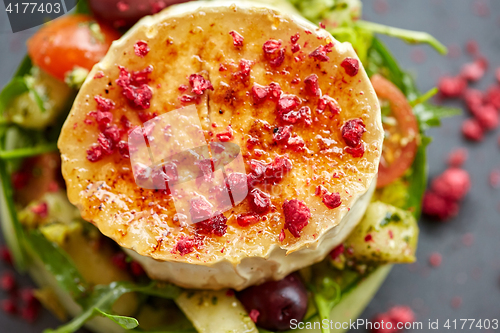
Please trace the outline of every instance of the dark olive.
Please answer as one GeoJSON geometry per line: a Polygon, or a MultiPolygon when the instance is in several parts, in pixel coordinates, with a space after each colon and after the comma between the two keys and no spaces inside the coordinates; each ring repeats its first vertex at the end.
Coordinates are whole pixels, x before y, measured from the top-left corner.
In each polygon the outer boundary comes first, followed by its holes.
{"type": "Polygon", "coordinates": [[[116,28],[127,28],[131,26],[144,16],[153,14],[168,6],[179,3],[185,2],[188,0],[89,0],[88,2],[91,9],[96,17],[112,25],[116,28]]]}
{"type": "Polygon", "coordinates": [[[308,302],[307,291],[298,274],[293,273],[279,281],[270,281],[256,286],[252,286],[242,291],[237,293],[237,297],[241,302],[249,314],[253,310],[258,310],[258,315],[256,324],[262,328],[273,331],[281,331],[291,329],[291,320],[294,319],[301,321],[306,313],[308,302]]]}

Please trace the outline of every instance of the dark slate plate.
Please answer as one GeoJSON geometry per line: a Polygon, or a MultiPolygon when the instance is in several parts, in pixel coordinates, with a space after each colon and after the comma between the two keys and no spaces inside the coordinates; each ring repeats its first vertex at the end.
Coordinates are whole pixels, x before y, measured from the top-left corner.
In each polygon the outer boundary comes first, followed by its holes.
{"type": "MultiPolygon", "coordinates": [[[[491,188],[488,180],[490,172],[495,168],[500,168],[499,131],[489,133],[481,144],[473,144],[464,140],[460,133],[460,125],[467,115],[465,110],[463,115],[445,120],[441,128],[433,129],[428,133],[435,139],[429,148],[429,169],[432,177],[446,169],[445,157],[455,147],[465,147],[469,149],[469,158],[464,167],[471,173],[472,190],[464,201],[459,216],[447,223],[437,223],[424,218],[420,222],[421,235],[418,252],[418,263],[410,265],[396,266],[375,297],[360,318],[368,320],[395,305],[409,305],[414,309],[418,321],[423,322],[423,329],[417,332],[437,332],[428,328],[428,321],[439,320],[440,332],[449,331],[442,327],[446,320],[461,319],[500,319],[500,190],[491,188]],[[439,252],[443,257],[441,266],[433,269],[428,262],[430,253],[439,252]],[[475,241],[470,247],[463,244],[463,236],[470,233],[475,241]]],[[[364,19],[402,28],[427,31],[453,49],[460,48],[459,57],[443,57],[427,46],[411,46],[391,38],[383,38],[402,66],[414,74],[421,90],[426,91],[436,85],[438,78],[445,74],[457,74],[462,64],[471,60],[465,51],[465,43],[472,38],[478,42],[481,53],[490,60],[490,69],[482,80],[475,85],[483,90],[494,82],[493,69],[500,67],[500,1],[490,0],[364,0],[364,19]]],[[[37,28],[12,34],[3,6],[0,15],[0,42],[4,47],[0,48],[0,87],[7,83],[26,50],[25,41],[37,28]]],[[[58,326],[58,320],[45,310],[34,324],[29,324],[18,317],[11,317],[0,311],[0,332],[41,332],[44,328],[58,326]]],[[[18,276],[18,283],[24,287],[33,286],[29,278],[18,276]]],[[[469,330],[467,325],[466,332],[488,332],[475,326],[469,330]]],[[[0,273],[11,269],[0,263],[0,273]]],[[[8,296],[0,290],[0,300],[8,296]]],[[[446,103],[462,107],[459,103],[446,103]]],[[[354,331],[363,332],[367,330],[360,329],[354,331]]]]}

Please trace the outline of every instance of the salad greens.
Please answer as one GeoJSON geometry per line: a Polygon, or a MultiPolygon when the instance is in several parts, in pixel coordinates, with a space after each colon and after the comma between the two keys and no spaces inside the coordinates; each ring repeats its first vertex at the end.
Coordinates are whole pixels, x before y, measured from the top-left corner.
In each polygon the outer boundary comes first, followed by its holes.
{"type": "MultiPolygon", "coordinates": [[[[46,113],[44,99],[37,91],[30,80],[33,66],[27,55],[21,63],[13,78],[0,93],[0,209],[3,233],[12,252],[16,266],[21,270],[25,269],[31,258],[38,258],[61,286],[84,310],[71,321],[57,329],[44,331],[48,333],[72,333],[93,317],[100,316],[110,319],[125,329],[142,332],[136,319],[111,313],[112,306],[122,295],[133,292],[168,299],[176,299],[181,293],[181,289],[175,286],[154,281],[146,284],[127,282],[114,282],[108,285],[91,286],[83,278],[67,254],[56,244],[50,241],[39,231],[25,231],[19,221],[13,197],[12,174],[19,166],[22,159],[57,150],[56,142],[65,114],[56,122],[44,129],[26,129],[4,117],[5,111],[15,98],[26,93],[31,94],[40,110],[46,113]]],[[[405,95],[412,106],[419,124],[421,141],[413,165],[401,180],[390,185],[380,196],[388,203],[412,212],[415,218],[419,218],[422,197],[427,183],[426,148],[431,139],[424,134],[429,127],[439,126],[441,118],[457,115],[459,110],[433,105],[427,101],[438,92],[435,88],[423,94],[418,91],[414,79],[402,69],[386,47],[374,34],[383,34],[402,39],[410,43],[427,43],[441,53],[446,53],[446,48],[433,37],[426,33],[395,28],[361,20],[361,4],[359,0],[289,0],[305,18],[317,24],[322,22],[335,38],[342,42],[350,42],[357,52],[369,75],[381,74],[395,84],[405,95]]],[[[328,319],[332,309],[341,300],[342,296],[355,288],[372,270],[357,271],[348,267],[343,270],[336,269],[326,260],[311,267],[314,276],[308,285],[316,309],[311,310],[304,321],[328,319]]],[[[76,11],[80,13],[90,13],[86,1],[79,0],[76,11]]],[[[324,328],[323,333],[330,332],[324,328]]]]}

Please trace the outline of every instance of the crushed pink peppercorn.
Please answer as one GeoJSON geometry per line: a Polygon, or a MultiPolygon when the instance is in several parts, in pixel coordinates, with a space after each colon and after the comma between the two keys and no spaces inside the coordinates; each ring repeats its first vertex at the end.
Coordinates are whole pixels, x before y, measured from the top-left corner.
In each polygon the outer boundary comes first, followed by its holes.
{"type": "Polygon", "coordinates": [[[278,100],[277,109],[279,115],[285,114],[293,110],[297,107],[298,107],[300,103],[300,99],[297,96],[289,94],[282,94],[278,100]]]}
{"type": "Polygon", "coordinates": [[[134,51],[136,55],[142,58],[148,54],[150,50],[148,46],[147,42],[140,40],[136,42],[136,43],[134,46],[134,51]]]}
{"type": "Polygon", "coordinates": [[[341,197],[339,193],[337,192],[335,193],[325,194],[322,199],[322,201],[329,209],[333,209],[339,207],[342,203],[341,197]]]}
{"type": "Polygon", "coordinates": [[[441,265],[442,261],[442,257],[440,253],[434,252],[429,257],[429,261],[430,265],[434,267],[438,267],[441,265]]]}
{"type": "Polygon", "coordinates": [[[441,196],[448,199],[457,201],[462,199],[468,192],[470,188],[471,184],[470,177],[467,171],[457,168],[449,168],[443,173],[432,181],[431,186],[432,191],[441,196]]]}
{"type": "Polygon", "coordinates": [[[267,87],[256,84],[255,83],[251,90],[252,94],[253,100],[255,104],[262,104],[267,98],[269,93],[267,87]]]}
{"type": "Polygon", "coordinates": [[[494,106],[488,104],[481,107],[471,110],[474,116],[477,120],[481,127],[486,130],[492,130],[498,127],[500,122],[499,115],[497,111],[494,106]]]}
{"type": "Polygon", "coordinates": [[[263,44],[263,50],[266,55],[270,55],[276,53],[281,48],[282,44],[281,40],[278,40],[270,39],[263,44]]]}
{"type": "Polygon", "coordinates": [[[356,158],[362,157],[363,156],[365,151],[365,147],[363,143],[361,143],[358,147],[352,148],[354,147],[346,147],[345,150],[348,153],[352,156],[356,158]]]}
{"type": "Polygon", "coordinates": [[[305,142],[302,138],[302,137],[296,135],[294,136],[289,138],[287,144],[287,146],[291,149],[296,152],[300,152],[304,150],[305,148],[305,142]]]}
{"type": "Polygon", "coordinates": [[[460,73],[461,77],[462,77],[467,80],[470,81],[474,82],[479,80],[484,76],[486,69],[483,62],[479,60],[478,60],[471,63],[467,63],[462,66],[460,73]]]}
{"type": "Polygon", "coordinates": [[[287,126],[283,126],[276,128],[275,129],[273,135],[273,141],[274,141],[281,144],[285,144],[291,136],[292,130],[292,126],[288,125],[287,126]]]}
{"type": "Polygon", "coordinates": [[[227,232],[227,218],[222,214],[218,214],[206,220],[196,223],[197,231],[202,234],[209,235],[213,235],[221,237],[227,232]]]}
{"type": "Polygon", "coordinates": [[[293,124],[294,124],[303,119],[306,124],[308,125],[312,124],[311,114],[311,110],[308,106],[304,106],[299,109],[299,110],[281,114],[281,119],[286,122],[293,124]]]}
{"type": "Polygon", "coordinates": [[[464,92],[467,86],[467,81],[460,76],[455,77],[445,76],[440,79],[438,83],[438,88],[440,92],[443,97],[457,97],[461,96],[464,92]]]}
{"type": "Polygon", "coordinates": [[[333,47],[333,43],[328,43],[330,44],[320,46],[310,53],[309,56],[310,57],[322,62],[326,62],[330,59],[327,55],[327,53],[331,52],[333,47]]]}
{"type": "Polygon", "coordinates": [[[113,153],[114,147],[114,143],[108,138],[103,134],[105,133],[99,133],[98,138],[97,140],[102,152],[107,155],[109,155],[113,153]]]}
{"type": "Polygon", "coordinates": [[[247,213],[245,214],[238,214],[237,217],[237,221],[238,225],[242,227],[246,227],[254,224],[258,222],[258,216],[252,213],[247,213]]]}
{"type": "Polygon", "coordinates": [[[450,166],[455,167],[459,167],[463,165],[466,161],[468,157],[468,150],[465,148],[460,148],[453,150],[448,156],[447,162],[450,166]]]}
{"type": "Polygon", "coordinates": [[[235,31],[231,31],[228,33],[232,36],[233,40],[233,45],[238,48],[243,46],[243,43],[244,39],[242,35],[235,31]]]}
{"type": "Polygon", "coordinates": [[[222,142],[226,142],[231,140],[233,137],[234,131],[233,131],[231,126],[228,126],[227,129],[227,131],[220,133],[216,134],[217,138],[222,142]]]}
{"type": "Polygon", "coordinates": [[[87,151],[87,159],[91,162],[96,162],[102,159],[104,154],[103,153],[102,149],[99,145],[95,144],[94,145],[90,147],[87,151]]]}
{"type": "Polygon", "coordinates": [[[210,90],[214,90],[214,89],[210,81],[205,79],[202,75],[198,74],[191,74],[189,77],[189,83],[192,88],[192,92],[198,95],[202,95],[204,91],[208,89],[210,90]]]}
{"type": "Polygon", "coordinates": [[[278,156],[271,162],[267,164],[261,161],[257,160],[250,160],[250,166],[251,172],[248,177],[249,186],[253,188],[255,184],[260,183],[266,183],[275,185],[281,181],[286,173],[292,169],[292,163],[290,159],[286,156],[278,156]]]}
{"type": "Polygon", "coordinates": [[[2,300],[0,304],[1,308],[5,313],[10,314],[12,315],[17,313],[17,307],[16,302],[14,299],[10,298],[8,299],[2,300]]]}
{"type": "Polygon", "coordinates": [[[259,315],[260,317],[260,312],[258,310],[254,309],[253,309],[249,312],[249,316],[251,320],[255,323],[257,323],[258,319],[259,315]]]}
{"type": "Polygon", "coordinates": [[[193,238],[189,238],[184,236],[181,236],[179,240],[177,242],[174,248],[174,251],[179,253],[183,256],[190,253],[194,251],[195,244],[195,240],[193,238]]]}
{"type": "Polygon", "coordinates": [[[277,55],[273,60],[272,58],[269,62],[272,67],[278,67],[282,65],[285,59],[285,50],[284,48],[279,50],[277,55]]]}
{"type": "Polygon", "coordinates": [[[0,288],[5,291],[10,292],[16,289],[17,283],[16,285],[16,280],[14,274],[10,271],[5,271],[0,278],[0,288]]]}
{"type": "Polygon", "coordinates": [[[99,111],[103,111],[105,112],[110,111],[115,108],[115,104],[112,100],[99,96],[100,95],[95,95],[94,98],[97,104],[97,108],[99,111]]]}
{"type": "Polygon", "coordinates": [[[147,84],[150,80],[148,76],[154,68],[151,65],[142,70],[131,74],[127,69],[122,66],[119,66],[120,73],[119,77],[116,81],[117,85],[122,88],[122,93],[128,101],[131,106],[137,109],[148,109],[150,106],[150,102],[153,96],[152,89],[147,84]]]}
{"type": "Polygon", "coordinates": [[[366,132],[365,126],[362,119],[358,118],[352,119],[347,121],[342,127],[342,136],[346,144],[350,147],[354,148],[360,146],[362,136],[364,132],[366,132]]]}
{"type": "Polygon", "coordinates": [[[305,89],[306,93],[307,93],[313,96],[317,96],[321,95],[321,91],[319,87],[318,78],[317,74],[312,74],[310,75],[304,79],[305,89]]]}
{"type": "Polygon", "coordinates": [[[271,208],[271,199],[269,194],[260,190],[261,189],[253,188],[249,194],[249,204],[251,209],[255,212],[259,214],[264,214],[268,212],[271,208]]]}
{"type": "Polygon", "coordinates": [[[423,197],[422,208],[423,213],[427,215],[435,218],[442,221],[445,221],[457,215],[459,210],[459,204],[455,201],[444,198],[437,194],[430,191],[427,191],[423,197]]]}
{"type": "Polygon", "coordinates": [[[319,98],[316,110],[316,112],[321,114],[322,113],[327,109],[331,112],[332,115],[336,115],[340,113],[340,108],[336,100],[328,95],[324,95],[319,98]]]}
{"type": "Polygon", "coordinates": [[[292,235],[297,238],[300,237],[300,232],[309,222],[311,215],[310,211],[306,204],[302,201],[297,199],[293,199],[291,200],[286,200],[283,204],[283,210],[285,222],[284,228],[289,230],[292,235]]]}
{"type": "Polygon", "coordinates": [[[331,251],[330,254],[331,259],[334,260],[338,258],[339,256],[345,252],[345,249],[344,244],[340,244],[331,251]]]}
{"type": "Polygon", "coordinates": [[[291,49],[292,53],[296,53],[300,51],[301,50],[301,46],[298,44],[293,44],[291,47],[291,49]]]}
{"type": "Polygon", "coordinates": [[[476,119],[467,119],[463,122],[462,127],[462,132],[465,137],[470,140],[475,141],[480,141],[482,140],[484,135],[484,131],[479,123],[476,119]]]}
{"type": "Polygon", "coordinates": [[[196,221],[197,219],[198,221],[207,219],[211,216],[212,212],[212,205],[205,198],[200,196],[191,200],[189,212],[190,212],[192,220],[196,221]]]}
{"type": "Polygon", "coordinates": [[[347,75],[351,76],[351,77],[356,75],[358,73],[359,69],[359,61],[356,59],[348,57],[347,57],[342,61],[341,66],[342,67],[343,67],[347,75]]]}
{"type": "Polygon", "coordinates": [[[292,44],[296,44],[300,38],[300,33],[297,33],[293,35],[290,38],[290,40],[292,44]]]}
{"type": "Polygon", "coordinates": [[[42,202],[32,207],[31,210],[32,212],[42,218],[44,218],[48,216],[48,206],[46,202],[42,202]]]}

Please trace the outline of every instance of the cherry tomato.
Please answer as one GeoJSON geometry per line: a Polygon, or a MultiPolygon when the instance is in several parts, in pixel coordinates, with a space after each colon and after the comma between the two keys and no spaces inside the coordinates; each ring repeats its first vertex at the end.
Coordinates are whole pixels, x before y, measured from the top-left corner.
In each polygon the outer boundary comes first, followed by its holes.
{"type": "Polygon", "coordinates": [[[110,27],[104,24],[96,23],[92,17],[85,15],[67,15],[50,22],[39,30],[27,43],[28,49],[28,53],[34,64],[38,66],[53,76],[64,81],[65,74],[76,66],[91,70],[94,65],[105,55],[112,42],[120,37],[120,34],[110,27]]]}
{"type": "Polygon", "coordinates": [[[154,14],[171,5],[188,1],[189,0],[89,0],[89,5],[94,14],[99,18],[112,25],[116,28],[127,28],[131,26],[144,16],[154,14]]]}
{"type": "Polygon", "coordinates": [[[411,167],[417,152],[418,124],[411,107],[403,93],[392,83],[380,75],[374,75],[371,79],[372,84],[379,99],[380,99],[383,111],[383,125],[386,135],[384,141],[382,155],[379,167],[377,186],[379,188],[387,185],[403,175],[407,169],[411,167]],[[384,114],[384,109],[388,111],[388,114],[384,114]]]}

